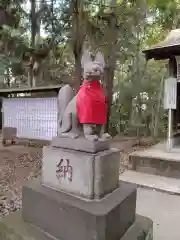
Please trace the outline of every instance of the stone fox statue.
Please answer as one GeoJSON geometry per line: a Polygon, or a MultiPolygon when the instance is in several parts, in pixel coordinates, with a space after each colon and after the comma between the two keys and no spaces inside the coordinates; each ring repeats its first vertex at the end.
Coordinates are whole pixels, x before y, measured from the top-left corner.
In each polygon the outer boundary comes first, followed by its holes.
{"type": "Polygon", "coordinates": [[[60,89],[58,96],[58,134],[60,137],[77,138],[84,133],[84,136],[87,140],[92,141],[100,140],[110,138],[111,135],[103,133],[103,127],[106,123],[107,115],[106,97],[105,97],[103,89],[100,82],[100,77],[104,72],[105,63],[103,55],[99,51],[96,55],[93,61],[90,54],[88,51],[85,51],[82,57],[81,64],[82,64],[84,80],[82,85],[79,90],[79,91],[75,97],[73,97],[73,91],[71,87],[67,85],[60,89]],[[96,130],[94,133],[94,125],[96,130]]]}

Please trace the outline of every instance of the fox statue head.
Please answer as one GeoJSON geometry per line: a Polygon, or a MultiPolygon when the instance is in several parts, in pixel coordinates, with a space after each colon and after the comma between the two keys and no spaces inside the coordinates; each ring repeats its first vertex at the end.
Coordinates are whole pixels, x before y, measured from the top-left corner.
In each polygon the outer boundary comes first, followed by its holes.
{"type": "Polygon", "coordinates": [[[100,79],[100,77],[104,72],[105,65],[105,61],[103,56],[102,53],[98,52],[97,53],[95,56],[94,60],[93,60],[89,51],[87,49],[83,54],[82,56],[81,63],[83,70],[83,74],[84,80],[89,81],[100,79]]]}

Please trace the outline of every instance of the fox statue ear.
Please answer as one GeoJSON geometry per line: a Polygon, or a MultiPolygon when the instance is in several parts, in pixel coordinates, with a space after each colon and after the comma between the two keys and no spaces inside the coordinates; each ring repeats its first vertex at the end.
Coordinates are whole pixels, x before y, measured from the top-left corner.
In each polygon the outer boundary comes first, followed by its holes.
{"type": "Polygon", "coordinates": [[[81,64],[83,69],[84,67],[87,63],[92,62],[91,55],[90,57],[90,52],[87,50],[86,49],[83,53],[81,60],[81,64]]]}
{"type": "Polygon", "coordinates": [[[105,62],[104,57],[102,53],[98,51],[95,58],[95,61],[101,63],[104,69],[105,65],[105,62]]]}

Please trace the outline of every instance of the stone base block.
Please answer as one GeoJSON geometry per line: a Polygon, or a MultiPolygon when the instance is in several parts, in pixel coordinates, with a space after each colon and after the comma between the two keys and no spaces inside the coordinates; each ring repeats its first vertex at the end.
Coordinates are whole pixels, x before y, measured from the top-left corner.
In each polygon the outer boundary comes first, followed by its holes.
{"type": "Polygon", "coordinates": [[[108,150],[110,147],[110,140],[104,140],[92,141],[94,142],[89,141],[83,137],[80,137],[76,139],[66,138],[58,137],[54,137],[52,140],[52,147],[55,147],[67,149],[79,151],[91,153],[96,153],[101,151],[108,150]]]}
{"type": "MultiPolygon", "coordinates": [[[[0,239],[3,240],[63,240],[61,239],[56,239],[51,236],[40,229],[34,226],[23,221],[21,211],[12,214],[2,219],[0,219],[0,239]]],[[[153,226],[152,222],[150,219],[137,215],[135,221],[122,238],[117,240],[153,240],[152,230],[153,226]]]]}
{"type": "Polygon", "coordinates": [[[45,146],[43,149],[43,156],[42,179],[42,184],[57,190],[63,191],[79,196],[90,199],[98,199],[108,194],[114,190],[119,187],[119,173],[120,157],[119,150],[111,149],[94,154],[77,151],[70,150],[57,148],[49,146],[45,146]]]}
{"type": "Polygon", "coordinates": [[[17,128],[11,127],[3,127],[2,131],[2,135],[3,139],[8,140],[15,139],[17,136],[17,128]]]}
{"type": "Polygon", "coordinates": [[[136,199],[136,195],[137,191],[136,186],[132,184],[122,183],[120,188],[100,200],[84,201],[86,200],[61,192],[55,191],[50,188],[44,187],[37,181],[33,181],[23,188],[23,218],[25,221],[35,225],[59,240],[72,240],[76,239],[81,240],[119,240],[125,234],[128,229],[135,221],[136,199]]]}
{"type": "Polygon", "coordinates": [[[151,219],[138,215],[136,215],[136,219],[133,225],[131,226],[120,240],[153,240],[153,221],[151,219]]]}
{"type": "Polygon", "coordinates": [[[0,239],[3,240],[60,240],[54,238],[47,233],[46,233],[42,230],[41,229],[34,226],[25,222],[22,217],[22,212],[20,211],[13,213],[8,216],[4,218],[0,219],[0,239]]]}
{"type": "Polygon", "coordinates": [[[7,145],[6,144],[8,140],[11,144],[15,144],[16,143],[17,135],[17,128],[9,127],[4,127],[2,130],[2,141],[3,145],[7,145]]]}
{"type": "MultiPolygon", "coordinates": [[[[132,166],[132,170],[143,173],[161,176],[165,177],[174,178],[180,179],[180,162],[179,155],[177,152],[172,153],[168,153],[159,149],[158,149],[151,148],[144,151],[139,151],[131,154],[129,158],[129,161],[132,166]]],[[[172,151],[175,151],[175,147],[174,150],[172,151]]]]}

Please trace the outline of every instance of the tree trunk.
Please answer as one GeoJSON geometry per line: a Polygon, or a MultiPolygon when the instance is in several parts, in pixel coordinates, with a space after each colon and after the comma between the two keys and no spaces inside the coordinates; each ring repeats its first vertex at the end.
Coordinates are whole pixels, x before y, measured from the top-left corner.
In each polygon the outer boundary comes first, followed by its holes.
{"type": "MultiPolygon", "coordinates": [[[[40,32],[41,28],[41,16],[40,18],[41,14],[39,17],[35,16],[33,16],[37,19],[34,20],[36,25],[35,38],[35,45],[39,44],[41,41],[41,36],[40,32]]],[[[43,6],[43,0],[39,0],[35,5],[35,14],[37,15],[38,12],[41,11],[41,10],[43,6]]]]}
{"type": "Polygon", "coordinates": [[[111,112],[112,99],[113,93],[113,82],[114,76],[115,64],[114,67],[110,66],[106,67],[105,72],[104,80],[105,84],[105,92],[108,99],[107,116],[107,123],[105,127],[105,131],[108,132],[109,130],[109,123],[111,112]]]}
{"type": "Polygon", "coordinates": [[[11,85],[11,81],[10,74],[10,70],[11,69],[7,68],[7,72],[6,77],[7,85],[10,89],[11,85]]]}
{"type": "Polygon", "coordinates": [[[71,5],[72,3],[72,16],[73,16],[72,20],[72,24],[73,42],[73,48],[75,63],[75,74],[74,79],[75,77],[75,82],[74,87],[75,85],[75,91],[77,92],[81,84],[81,61],[82,51],[84,39],[83,23],[82,19],[83,5],[83,1],[81,0],[72,0],[71,5]]]}
{"type": "MultiPolygon", "coordinates": [[[[36,16],[35,18],[36,10],[36,0],[31,0],[31,47],[33,48],[35,47],[36,35],[36,16]]],[[[30,77],[29,82],[30,87],[34,87],[32,86],[36,83],[34,83],[33,75],[33,71],[34,59],[31,63],[30,70],[29,79],[30,77]]]]}
{"type": "Polygon", "coordinates": [[[81,84],[81,55],[78,55],[76,59],[75,60],[75,88],[76,94],[81,84]]]}
{"type": "Polygon", "coordinates": [[[160,113],[159,115],[161,104],[163,92],[164,80],[163,76],[161,79],[160,90],[158,96],[157,107],[155,113],[156,111],[154,122],[153,134],[153,138],[157,139],[156,138],[158,137],[159,131],[158,127],[160,118],[160,113]]]}
{"type": "Polygon", "coordinates": [[[105,71],[104,82],[105,82],[106,92],[108,99],[107,121],[107,123],[105,127],[105,131],[108,132],[109,130],[109,121],[111,113],[112,98],[113,92],[113,85],[114,73],[116,65],[116,49],[117,45],[116,44],[118,36],[118,30],[116,26],[117,17],[116,14],[116,7],[114,7],[116,4],[116,0],[112,0],[111,4],[113,9],[109,24],[109,30],[108,37],[109,35],[108,42],[108,52],[107,63],[107,67],[105,71]]]}

